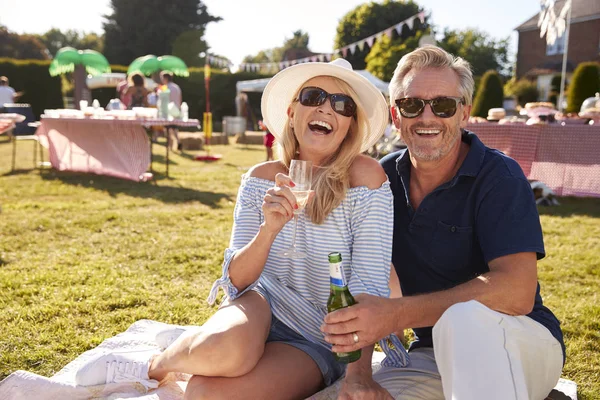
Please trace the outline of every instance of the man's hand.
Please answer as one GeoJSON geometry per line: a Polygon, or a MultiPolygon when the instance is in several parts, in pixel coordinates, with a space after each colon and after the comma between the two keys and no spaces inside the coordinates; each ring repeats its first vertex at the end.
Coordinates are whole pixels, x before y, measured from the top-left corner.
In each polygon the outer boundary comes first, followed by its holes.
{"type": "Polygon", "coordinates": [[[400,329],[398,322],[394,316],[397,310],[395,302],[402,299],[391,299],[365,294],[359,294],[354,297],[358,304],[329,313],[325,318],[321,329],[325,334],[325,340],[333,345],[332,352],[350,352],[373,344],[392,333],[400,329]],[[359,341],[355,342],[354,332],[358,337],[359,341]]]}
{"type": "Polygon", "coordinates": [[[344,379],[342,387],[338,395],[338,400],[393,400],[393,398],[388,391],[383,388],[369,376],[368,377],[362,376],[349,376],[344,379]]]}

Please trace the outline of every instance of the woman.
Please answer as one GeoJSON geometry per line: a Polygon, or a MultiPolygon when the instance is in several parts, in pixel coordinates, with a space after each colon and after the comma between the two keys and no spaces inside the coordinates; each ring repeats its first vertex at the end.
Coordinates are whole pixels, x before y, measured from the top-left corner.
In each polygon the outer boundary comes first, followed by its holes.
{"type": "Polygon", "coordinates": [[[132,86],[129,86],[126,91],[124,96],[131,98],[127,109],[131,109],[134,107],[148,107],[147,94],[148,96],[149,91],[145,88],[145,84],[143,75],[139,73],[134,73],[131,77],[132,86]]]}
{"type": "MultiPolygon", "coordinates": [[[[336,362],[319,328],[325,315],[329,289],[328,252],[341,252],[351,292],[388,296],[392,239],[392,195],[384,172],[376,161],[360,154],[371,147],[383,133],[387,119],[387,106],[381,93],[363,77],[353,71],[347,61],[340,59],[328,64],[314,63],[296,65],[277,74],[266,87],[262,99],[262,111],[267,126],[281,145],[281,160],[263,163],[254,167],[243,177],[235,210],[232,238],[223,263],[223,276],[213,285],[208,302],[214,302],[219,288],[224,288],[227,299],[219,309],[202,327],[182,333],[180,328],[157,335],[157,343],[166,350],[158,354],[153,351],[108,354],[91,361],[78,371],[76,381],[82,385],[93,385],[116,381],[133,380],[149,386],[164,378],[168,372],[183,372],[195,375],[187,386],[186,399],[223,398],[305,398],[337,380],[344,373],[345,365],[336,362]],[[293,225],[290,221],[297,203],[290,189],[294,184],[287,175],[290,161],[294,158],[313,161],[313,198],[298,220],[297,245],[309,255],[304,259],[294,259],[279,255],[290,245],[293,225]]],[[[353,383],[375,387],[371,377],[371,347],[363,349],[362,358],[348,368],[343,391],[353,392],[353,383]]],[[[406,354],[396,336],[380,342],[392,365],[405,365],[406,354]]],[[[350,336],[359,344],[360,331],[350,336]]]]}

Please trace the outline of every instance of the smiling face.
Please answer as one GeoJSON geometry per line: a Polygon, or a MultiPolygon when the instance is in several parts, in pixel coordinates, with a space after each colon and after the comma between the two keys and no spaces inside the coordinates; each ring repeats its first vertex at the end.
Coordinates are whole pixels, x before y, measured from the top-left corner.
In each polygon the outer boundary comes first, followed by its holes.
{"type": "MultiPolygon", "coordinates": [[[[415,118],[406,118],[401,116],[396,107],[392,107],[392,114],[396,127],[400,130],[402,138],[406,144],[412,157],[424,161],[438,161],[459,151],[460,145],[461,129],[466,126],[470,112],[471,106],[459,105],[455,115],[449,118],[438,117],[431,111],[431,106],[427,104],[422,114],[415,118]]],[[[405,77],[405,89],[402,97],[429,99],[445,96],[461,97],[458,75],[449,68],[426,68],[418,70],[411,70],[405,77]]]]}
{"type": "MultiPolygon", "coordinates": [[[[354,117],[345,117],[333,111],[329,97],[323,104],[315,107],[305,106],[296,101],[288,109],[289,118],[296,138],[299,144],[300,158],[313,160],[317,165],[337,151],[349,131],[354,117]]],[[[301,87],[318,87],[330,94],[339,93],[349,94],[344,91],[336,80],[330,77],[318,76],[304,83],[301,87]]]]}

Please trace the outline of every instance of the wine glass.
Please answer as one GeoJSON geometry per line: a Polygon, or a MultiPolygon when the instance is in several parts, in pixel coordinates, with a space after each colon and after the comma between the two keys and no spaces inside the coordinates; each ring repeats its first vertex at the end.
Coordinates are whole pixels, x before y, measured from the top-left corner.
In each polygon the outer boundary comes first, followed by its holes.
{"type": "Polygon", "coordinates": [[[296,248],[296,234],[298,222],[298,216],[305,207],[308,201],[310,193],[312,180],[312,161],[296,160],[295,159],[290,162],[289,175],[295,186],[291,187],[290,188],[296,199],[298,208],[293,210],[294,224],[291,247],[283,251],[281,255],[292,258],[305,258],[306,254],[296,248]]]}

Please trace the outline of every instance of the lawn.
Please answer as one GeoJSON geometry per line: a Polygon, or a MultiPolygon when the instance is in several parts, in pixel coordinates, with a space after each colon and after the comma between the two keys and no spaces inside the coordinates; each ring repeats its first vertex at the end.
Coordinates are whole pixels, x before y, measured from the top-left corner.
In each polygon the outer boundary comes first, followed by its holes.
{"type": "MultiPolygon", "coordinates": [[[[205,301],[212,283],[220,274],[220,266],[231,229],[233,207],[241,174],[265,157],[263,146],[213,146],[214,151],[223,154],[223,160],[213,163],[196,162],[190,155],[173,155],[169,179],[161,175],[164,146],[155,146],[157,181],[137,183],[107,177],[59,172],[51,170],[10,172],[11,146],[5,137],[0,137],[0,327],[0,380],[19,368],[49,377],[78,355],[125,329],[139,318],[181,324],[200,324],[214,311],[205,301]]],[[[568,357],[563,376],[579,383],[579,399],[600,399],[600,199],[563,198],[560,207],[540,208],[548,256],[539,263],[539,277],[545,302],[561,320],[566,337],[568,357]]],[[[31,143],[19,143],[18,167],[31,167],[31,143]]]]}

